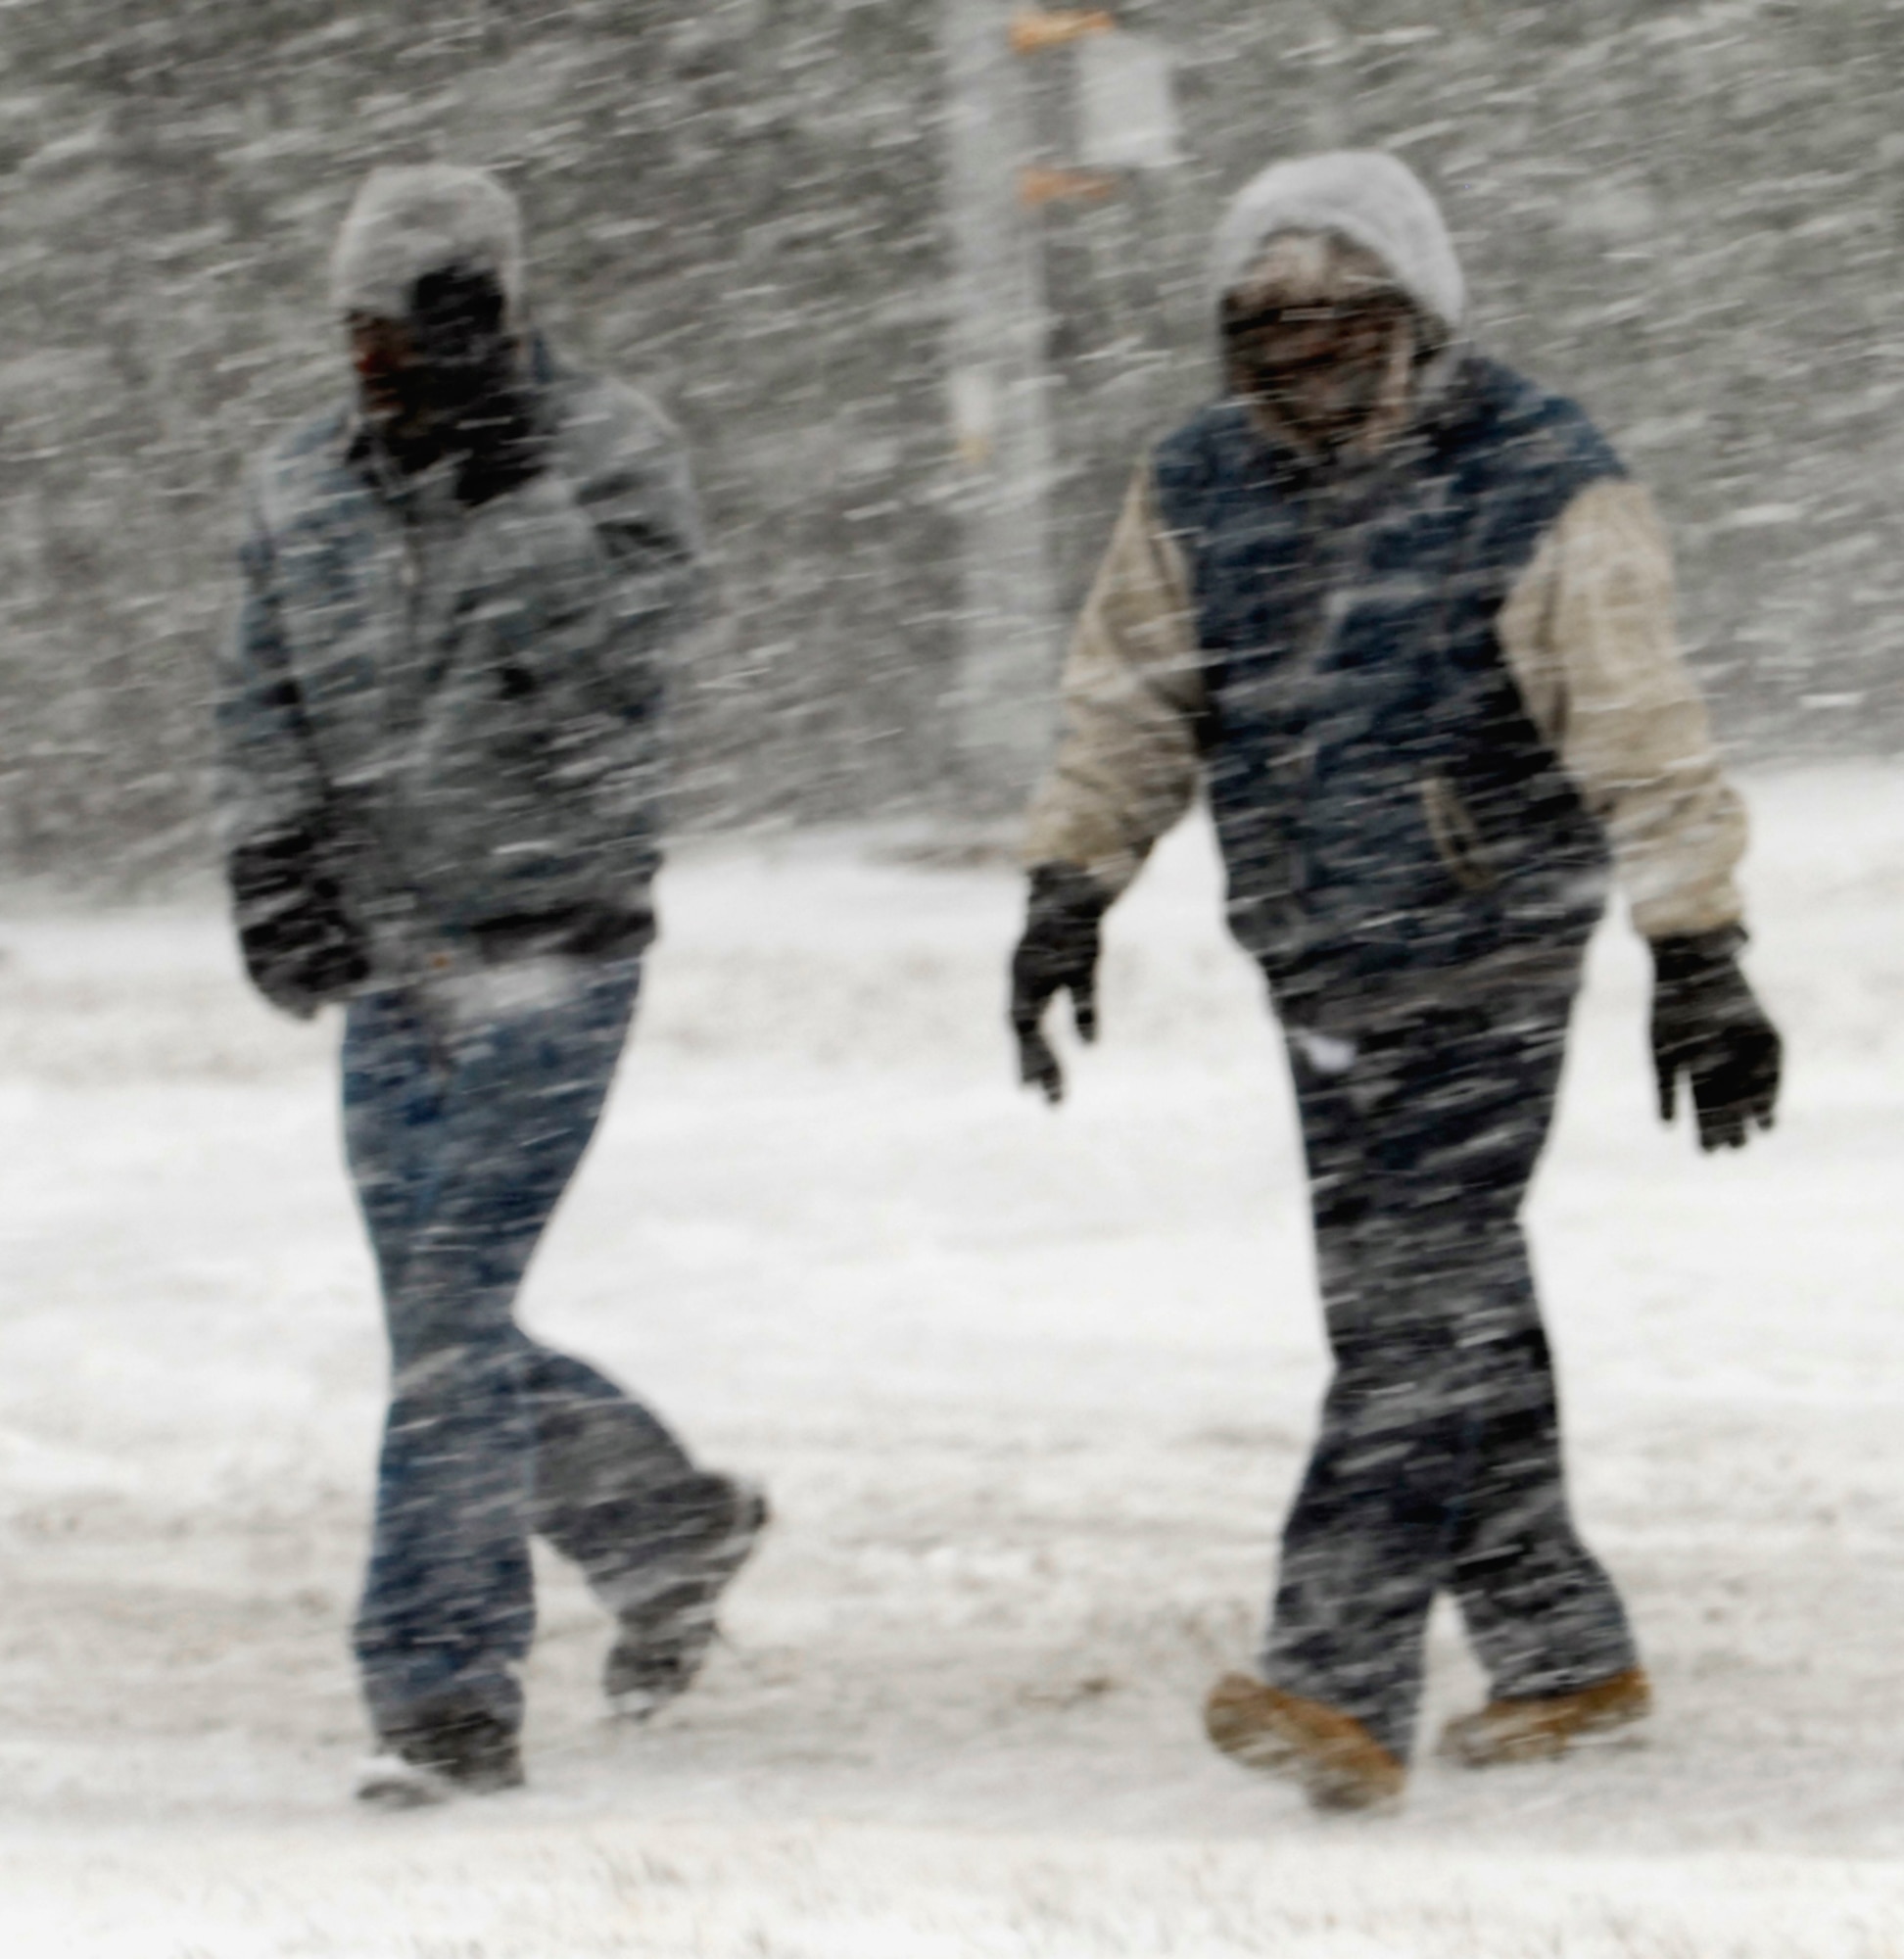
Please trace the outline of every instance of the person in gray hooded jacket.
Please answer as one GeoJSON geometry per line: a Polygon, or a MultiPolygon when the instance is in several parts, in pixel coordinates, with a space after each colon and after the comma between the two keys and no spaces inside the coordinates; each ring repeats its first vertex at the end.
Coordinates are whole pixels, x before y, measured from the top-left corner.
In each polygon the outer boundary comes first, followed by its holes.
{"type": "Polygon", "coordinates": [[[355,1641],[378,1745],[358,1784],[365,1798],[399,1804],[519,1782],[520,1667],[534,1628],[528,1536],[534,1530],[579,1563],[618,1623],[605,1676],[611,1698],[639,1715],[686,1687],[707,1649],[716,1602],[765,1517],[761,1497],[743,1481],[698,1470],[664,1425],[595,1369],[534,1342],[514,1323],[514,1300],[531,1253],[590,1140],[630,1024],[652,921],[661,788],[660,657],[692,618],[699,530],[681,444],[664,418],[633,390],[571,369],[526,327],[515,201],[485,172],[431,165],[372,172],[348,215],[331,262],[333,303],[350,339],[357,394],[278,443],[251,475],[241,605],[217,674],[217,795],[240,941],[252,979],[273,1003],[300,1016],[342,1001],[346,1148],[380,1275],[394,1366],[372,1547],[355,1641]]]}
{"type": "Polygon", "coordinates": [[[1639,1720],[1651,1699],[1618,1593],[1574,1528],[1564,1492],[1552,1369],[1518,1216],[1549,1124],[1580,961],[1616,867],[1656,964],[1652,1042],[1663,1118],[1686,1077],[1703,1147],[1737,1146],[1773,1120],[1781,1045],[1739,971],[1742,819],[1676,644],[1670,561],[1651,503],[1578,407],[1480,355],[1462,338],[1462,274],[1436,204],[1404,164],[1377,153],[1337,153],[1272,166],[1240,193],[1218,230],[1213,286],[1224,359],[1223,397],[1160,443],[1139,468],[1069,656],[1059,754],[1030,813],[1030,913],[1014,960],[1012,1015],[1023,1077],[1057,1100],[1063,1080],[1040,1019],[1061,989],[1090,1038],[1100,918],[1203,784],[1225,858],[1231,930],[1264,971],[1289,1048],[1309,1171],[1318,1268],[1335,1366],[1315,1451],[1284,1530],[1279,1583],[1258,1671],[1219,1681],[1205,1709],[1210,1738],[1243,1763],[1298,1777],[1317,1803],[1358,1806],[1398,1795],[1411,1744],[1428,1610],[1439,1590],[1452,1593],[1494,1687],[1490,1704],[1448,1730],[1447,1749],[1472,1766],[1564,1751],[1578,1736],[1639,1720]]]}

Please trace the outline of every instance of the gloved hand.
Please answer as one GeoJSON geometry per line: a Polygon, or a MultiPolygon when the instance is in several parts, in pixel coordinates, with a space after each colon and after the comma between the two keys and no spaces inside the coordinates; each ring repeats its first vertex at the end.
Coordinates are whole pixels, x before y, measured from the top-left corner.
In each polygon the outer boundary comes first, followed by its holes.
{"type": "Polygon", "coordinates": [[[534,396],[522,368],[517,343],[506,322],[504,294],[493,272],[459,264],[418,278],[407,322],[436,437],[444,452],[458,455],[457,497],[472,509],[532,479],[547,465],[547,443],[536,416],[534,396]]]}
{"type": "Polygon", "coordinates": [[[1689,1077],[1702,1150],[1743,1147],[1751,1124],[1769,1130],[1773,1125],[1782,1066],[1782,1040],[1748,986],[1735,956],[1745,935],[1736,927],[1710,932],[1664,937],[1652,941],[1655,975],[1650,1032],[1662,1122],[1672,1123],[1679,1075],[1689,1077]]]}
{"type": "Polygon", "coordinates": [[[1111,897],[1082,871],[1069,864],[1041,864],[1031,871],[1026,925],[1012,961],[1011,1024],[1018,1041],[1022,1084],[1040,1086],[1050,1103],[1061,1102],[1065,1086],[1059,1062],[1039,1027],[1043,1012],[1055,994],[1069,989],[1077,1032],[1086,1043],[1096,1040],[1095,971],[1100,952],[1100,924],[1111,897]]]}
{"type": "Polygon", "coordinates": [[[314,837],[300,829],[233,849],[227,865],[242,953],[252,980],[275,1007],[307,1020],[323,1004],[346,996],[372,976],[362,939],[346,914],[338,887],[322,867],[314,837]]]}

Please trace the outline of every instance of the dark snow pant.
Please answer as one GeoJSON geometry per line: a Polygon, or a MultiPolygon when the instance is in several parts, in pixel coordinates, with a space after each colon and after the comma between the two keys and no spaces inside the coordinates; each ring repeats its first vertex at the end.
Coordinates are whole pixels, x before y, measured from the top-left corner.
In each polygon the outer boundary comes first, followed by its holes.
{"type": "Polygon", "coordinates": [[[347,1016],[343,1061],[346,1150],[379,1268],[392,1355],[392,1392],[380,1461],[373,1541],[355,1641],[370,1713],[381,1735],[442,1715],[479,1709],[513,1725],[522,1710],[516,1671],[530,1646],[535,1618],[528,1538],[534,1530],[578,1563],[611,1606],[617,1586],[661,1553],[685,1513],[714,1501],[718,1479],[701,1475],[660,1422],[591,1366],[535,1343],[514,1323],[514,1302],[529,1260],[595,1129],[630,1024],[641,973],[638,961],[515,976],[484,1005],[455,1004],[449,989],[386,988],[356,1001],[347,1016]]]}
{"type": "Polygon", "coordinates": [[[1518,1217],[1554,1107],[1572,995],[1555,990],[1489,1009],[1435,1011],[1367,1034],[1350,1060],[1295,1033],[1289,1040],[1309,1173],[1318,1266],[1334,1367],[1316,1446],[1287,1525],[1262,1672],[1271,1684],[1350,1712],[1401,1760],[1408,1757],[1419,1696],[1426,1621],[1437,1590],[1452,1591],[1498,1697],[1554,1696],[1605,1679],[1637,1662],[1624,1608],[1606,1574],[1579,1539],[1565,1501],[1553,1371],[1518,1217]]]}

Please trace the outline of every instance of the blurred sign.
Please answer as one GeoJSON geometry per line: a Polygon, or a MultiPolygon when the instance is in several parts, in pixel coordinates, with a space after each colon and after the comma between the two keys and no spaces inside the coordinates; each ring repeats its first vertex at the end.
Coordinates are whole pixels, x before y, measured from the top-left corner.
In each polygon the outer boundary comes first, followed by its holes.
{"type": "Polygon", "coordinates": [[[1103,171],[1028,166],[1019,173],[1020,202],[1027,209],[1035,210],[1049,203],[1071,201],[1100,201],[1117,193],[1119,179],[1103,171]]]}
{"type": "Polygon", "coordinates": [[[968,467],[978,469],[988,465],[992,457],[997,427],[996,382],[990,368],[965,365],[954,369],[950,376],[949,393],[955,444],[958,454],[968,467]]]}
{"type": "Polygon", "coordinates": [[[1166,168],[1181,161],[1177,120],[1170,81],[1170,59],[1164,45],[1149,37],[1117,30],[1083,37],[1077,45],[1079,163],[1091,169],[1166,168]]]}
{"type": "Polygon", "coordinates": [[[1088,36],[1108,33],[1114,30],[1115,23],[1110,13],[1099,10],[1045,11],[1026,9],[1014,14],[1009,28],[1010,46],[1019,55],[1037,54],[1088,36]]]}

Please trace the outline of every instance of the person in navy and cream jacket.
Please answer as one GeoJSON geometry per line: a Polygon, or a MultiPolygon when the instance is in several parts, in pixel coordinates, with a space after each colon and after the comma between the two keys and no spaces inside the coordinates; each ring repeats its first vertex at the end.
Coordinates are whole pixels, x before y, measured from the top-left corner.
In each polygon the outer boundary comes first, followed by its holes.
{"type": "Polygon", "coordinates": [[[1334,1371],[1316,1449],[1284,1532],[1279,1582],[1259,1674],[1219,1681],[1205,1710],[1212,1741],[1245,1763],[1293,1775],[1318,1803],[1357,1807],[1401,1792],[1419,1695],[1423,1633],[1435,1593],[1452,1591],[1492,1683],[1492,1700],[1443,1738],[1470,1765],[1562,1752],[1578,1735],[1642,1718],[1651,1697],[1618,1593],[1573,1528],[1564,1492],[1552,1370],[1518,1217],[1552,1113],[1581,959],[1615,872],[1656,963],[1652,1035],[1662,1117],[1686,1076],[1703,1146],[1737,1146],[1773,1117],[1781,1045],[1736,963],[1744,935],[1735,876],[1746,829],[1675,638],[1672,564],[1651,502],[1579,407],[1480,354],[1463,338],[1464,283],[1441,213],[1407,167],[1380,153],[1335,153],[1272,166],[1241,192],[1219,226],[1213,270],[1226,383],[1220,398],[1160,443],[1139,466],[1070,651],[1058,755],[1029,814],[1029,918],[1014,961],[1013,1013],[1023,1078],[1058,1100],[1063,1078],[1039,1022],[1060,990],[1091,1038],[1100,918],[1202,786],[1222,846],[1232,932],[1264,970],[1296,1076],[1334,1371]]]}

